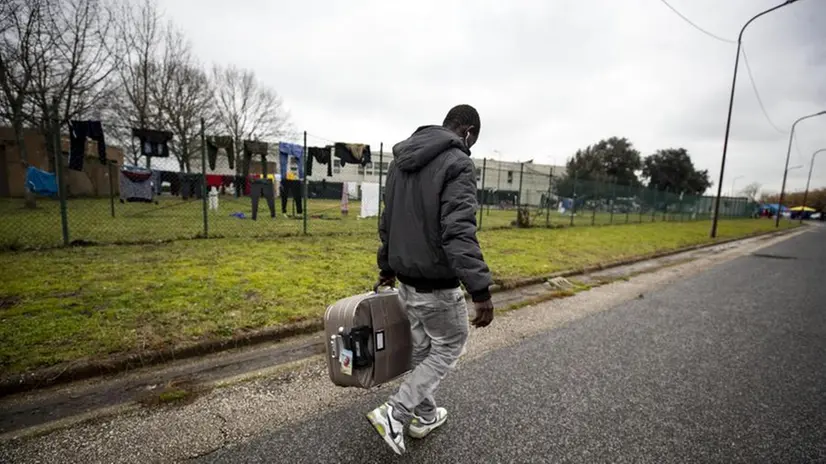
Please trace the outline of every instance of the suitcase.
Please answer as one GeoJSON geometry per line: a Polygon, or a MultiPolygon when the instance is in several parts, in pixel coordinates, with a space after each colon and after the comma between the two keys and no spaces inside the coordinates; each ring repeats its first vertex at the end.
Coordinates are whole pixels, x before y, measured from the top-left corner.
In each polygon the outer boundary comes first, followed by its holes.
{"type": "Polygon", "coordinates": [[[328,371],[330,378],[335,385],[345,387],[369,388],[386,383],[408,372],[411,367],[412,344],[409,320],[395,289],[375,291],[340,300],[327,308],[324,319],[328,371]]]}

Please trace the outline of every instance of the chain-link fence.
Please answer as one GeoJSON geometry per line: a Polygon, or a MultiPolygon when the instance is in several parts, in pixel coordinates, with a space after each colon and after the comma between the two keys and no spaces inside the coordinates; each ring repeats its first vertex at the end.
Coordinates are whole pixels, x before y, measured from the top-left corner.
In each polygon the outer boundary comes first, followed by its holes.
{"type": "MultiPolygon", "coordinates": [[[[183,166],[171,160],[152,159],[151,168],[131,166],[120,155],[100,160],[92,143],[82,169],[69,169],[68,145],[64,142],[59,165],[46,154],[44,139],[29,152],[29,166],[4,173],[7,180],[20,180],[19,185],[7,185],[0,196],[0,248],[7,249],[37,248],[76,244],[149,243],[203,237],[257,238],[300,235],[375,234],[382,207],[381,200],[392,155],[380,144],[358,148],[370,151],[370,162],[344,164],[336,156],[333,141],[307,134],[300,143],[290,144],[297,156],[283,156],[283,146],[272,142],[251,156],[246,155],[243,169],[228,164],[229,157],[208,156],[206,150],[183,166]]],[[[477,160],[479,227],[485,230],[514,227],[560,227],[710,219],[715,198],[694,196],[618,184],[612,180],[586,181],[565,176],[564,168],[524,163],[508,163],[488,159],[477,160]]],[[[750,217],[757,207],[745,198],[722,198],[721,217],[750,217]]],[[[4,148],[2,164],[13,166],[4,148]]]]}
{"type": "MultiPolygon", "coordinates": [[[[712,217],[715,197],[690,195],[636,186],[622,185],[611,179],[599,180],[581,180],[565,174],[563,169],[536,165],[532,163],[505,163],[492,160],[482,160],[478,174],[480,185],[479,200],[481,204],[478,221],[480,228],[591,226],[651,222],[660,222],[706,220],[712,217]]],[[[724,198],[720,201],[720,218],[752,218],[758,210],[758,205],[747,198],[724,198]]]]}

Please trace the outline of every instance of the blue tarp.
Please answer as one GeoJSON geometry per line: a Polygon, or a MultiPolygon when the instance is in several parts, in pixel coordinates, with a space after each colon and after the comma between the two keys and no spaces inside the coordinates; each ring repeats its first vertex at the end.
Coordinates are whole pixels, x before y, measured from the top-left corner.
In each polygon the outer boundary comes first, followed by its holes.
{"type": "Polygon", "coordinates": [[[57,196],[58,191],[55,173],[46,172],[30,166],[27,168],[26,175],[26,186],[28,190],[36,194],[46,196],[57,196]]]}
{"type": "MultiPolygon", "coordinates": [[[[761,210],[769,210],[772,214],[776,214],[778,210],[779,206],[779,204],[762,204],[760,207],[761,210]]],[[[782,211],[784,212],[788,212],[789,208],[788,207],[784,205],[782,211]]]]}

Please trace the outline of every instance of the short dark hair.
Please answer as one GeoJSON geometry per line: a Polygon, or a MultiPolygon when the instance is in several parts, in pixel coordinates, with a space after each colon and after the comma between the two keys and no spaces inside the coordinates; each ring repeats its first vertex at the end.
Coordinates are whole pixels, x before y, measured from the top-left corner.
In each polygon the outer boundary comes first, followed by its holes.
{"type": "Polygon", "coordinates": [[[463,104],[454,107],[449,111],[443,123],[443,127],[454,130],[464,127],[471,126],[474,128],[470,131],[476,136],[480,135],[479,134],[481,124],[479,115],[476,109],[469,105],[463,104]]]}

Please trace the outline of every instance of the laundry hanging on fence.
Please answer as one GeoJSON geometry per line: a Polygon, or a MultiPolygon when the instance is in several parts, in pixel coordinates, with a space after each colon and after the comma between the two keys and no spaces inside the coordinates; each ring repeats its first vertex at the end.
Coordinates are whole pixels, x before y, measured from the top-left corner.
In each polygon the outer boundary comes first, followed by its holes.
{"type": "Polygon", "coordinates": [[[252,157],[257,155],[261,156],[263,170],[266,174],[267,167],[266,162],[267,164],[268,144],[265,142],[244,140],[243,145],[243,167],[242,171],[245,176],[249,174],[249,168],[252,157]]]}
{"type": "Polygon", "coordinates": [[[348,182],[347,185],[348,190],[347,192],[350,199],[358,200],[359,196],[359,184],[356,182],[348,182]]]}
{"type": "Polygon", "coordinates": [[[173,132],[132,128],[132,136],[140,139],[141,152],[144,156],[151,157],[169,157],[169,149],[168,144],[173,137],[173,132]]]}
{"type": "Polygon", "coordinates": [[[281,184],[280,193],[282,213],[287,216],[287,204],[290,196],[293,196],[296,213],[299,215],[303,214],[303,208],[301,190],[302,183],[297,180],[282,180],[281,184]]]}
{"type": "Polygon", "coordinates": [[[161,195],[162,191],[161,171],[153,170],[151,178],[153,193],[156,195],[161,195]]]}
{"type": "Polygon", "coordinates": [[[120,172],[119,182],[120,190],[120,200],[128,202],[152,202],[154,193],[151,180],[153,175],[152,171],[150,170],[134,166],[126,166],[120,172]]]}
{"type": "Polygon", "coordinates": [[[335,150],[335,156],[341,160],[341,165],[343,166],[348,163],[351,164],[358,164],[364,166],[371,162],[371,157],[370,146],[365,144],[357,144],[343,143],[339,142],[334,144],[335,150]]]}
{"type": "Polygon", "coordinates": [[[223,180],[224,182],[223,176],[219,175],[206,175],[207,188],[215,187],[216,189],[220,189],[223,185],[223,180]]]}
{"type": "Polygon", "coordinates": [[[320,164],[327,165],[327,177],[332,177],[332,166],[331,145],[326,147],[309,147],[308,150],[306,164],[307,165],[306,174],[308,177],[312,175],[313,162],[314,160],[320,164]]]}
{"type": "Polygon", "coordinates": [[[349,197],[349,191],[348,182],[344,182],[342,185],[341,200],[341,211],[342,215],[348,215],[349,197]]]}
{"type": "Polygon", "coordinates": [[[213,136],[206,138],[206,142],[208,163],[210,170],[215,170],[217,159],[218,150],[222,148],[226,151],[228,162],[229,169],[234,169],[234,159],[233,138],[230,136],[213,136]]]}
{"type": "Polygon", "coordinates": [[[267,179],[257,179],[251,183],[252,218],[253,220],[257,220],[259,199],[263,196],[265,199],[270,212],[270,217],[275,218],[274,188],[271,180],[267,179]]]}
{"type": "Polygon", "coordinates": [[[203,177],[199,174],[190,174],[180,173],[181,183],[181,195],[182,199],[187,200],[191,197],[199,199],[203,199],[203,177]]]}
{"type": "Polygon", "coordinates": [[[29,166],[26,171],[26,175],[25,184],[27,189],[31,192],[38,195],[54,197],[58,195],[58,190],[55,173],[51,173],[29,166]]]}
{"type": "Polygon", "coordinates": [[[169,183],[170,187],[170,193],[172,196],[176,196],[180,194],[180,177],[179,173],[175,172],[167,171],[160,171],[160,181],[162,185],[165,182],[169,183]]]}
{"type": "Polygon", "coordinates": [[[289,158],[291,157],[297,159],[299,173],[297,178],[303,179],[305,174],[304,157],[304,149],[302,145],[284,142],[279,142],[279,158],[280,172],[282,179],[288,179],[288,172],[289,158]]]}
{"type": "Polygon", "coordinates": [[[234,187],[236,196],[245,196],[250,194],[251,190],[251,176],[234,176],[234,187]]]}
{"type": "Polygon", "coordinates": [[[99,160],[103,164],[107,163],[105,141],[102,126],[100,121],[70,121],[70,151],[68,167],[73,170],[82,171],[86,152],[86,141],[87,137],[97,142],[99,160]]]}
{"type": "Polygon", "coordinates": [[[374,217],[378,216],[379,208],[379,201],[380,191],[378,183],[366,182],[361,184],[361,212],[360,217],[363,218],[374,217]]]}

